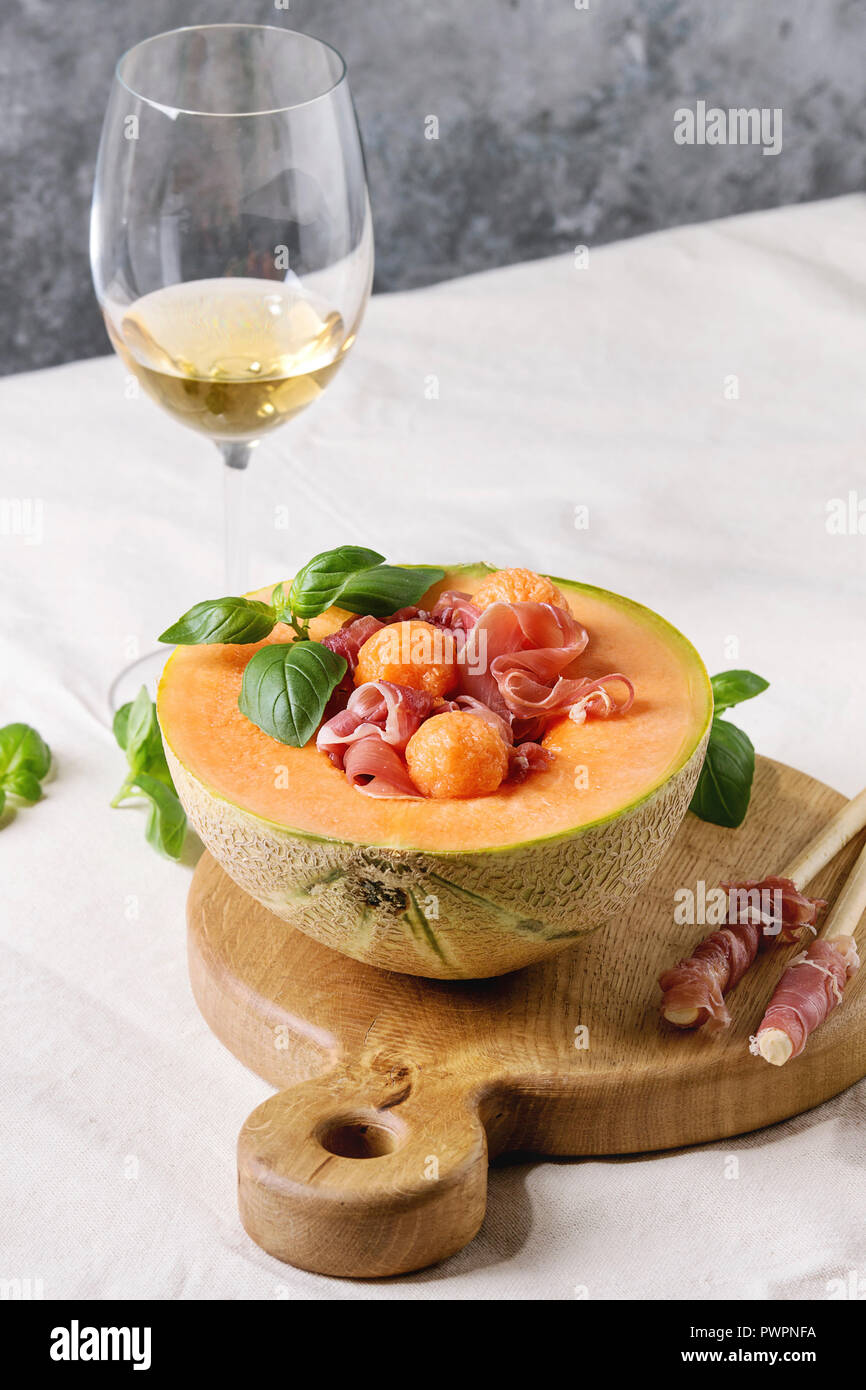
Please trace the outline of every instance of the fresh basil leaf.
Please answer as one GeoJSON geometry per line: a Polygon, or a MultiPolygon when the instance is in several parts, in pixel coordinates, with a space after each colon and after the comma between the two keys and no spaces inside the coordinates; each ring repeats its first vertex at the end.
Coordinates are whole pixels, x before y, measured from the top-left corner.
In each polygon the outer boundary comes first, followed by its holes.
{"type": "Polygon", "coordinates": [[[350,577],[338,595],[339,606],[355,613],[385,617],[404,607],[416,604],[431,586],[444,578],[444,570],[427,567],[401,567],[383,565],[358,572],[350,577]]]}
{"type": "Polygon", "coordinates": [[[272,738],[294,747],[303,747],[317,729],[331,694],[345,673],[347,665],[345,660],[317,642],[297,641],[290,644],[270,644],[254,654],[245,669],[238,705],[243,714],[272,738]]]}
{"type": "Polygon", "coordinates": [[[48,746],[34,728],[24,723],[12,723],[0,729],[0,781],[4,782],[9,775],[23,768],[31,772],[40,780],[46,776],[50,768],[51,756],[48,746]]]}
{"type": "Polygon", "coordinates": [[[113,733],[116,740],[121,749],[125,750],[127,742],[129,717],[132,706],[132,702],[127,702],[116,711],[113,721],[113,733]]]}
{"type": "Polygon", "coordinates": [[[271,598],[272,606],[274,610],[277,622],[290,623],[292,616],[289,598],[285,583],[280,583],[274,587],[271,598]]]}
{"type": "Polygon", "coordinates": [[[730,670],[711,677],[715,714],[720,714],[725,710],[756,696],[768,688],[769,682],[749,670],[730,670]]]}
{"type": "Polygon", "coordinates": [[[713,717],[705,762],[701,771],[690,808],[701,820],[730,828],[736,828],[743,822],[748,808],[755,766],[755,750],[749,737],[740,729],[726,720],[713,717]]]}
{"type": "Polygon", "coordinates": [[[277,619],[273,607],[260,601],[237,596],[197,603],[159,637],[160,642],[181,645],[194,645],[219,643],[234,644],[248,644],[261,641],[271,633],[277,619]]]}
{"type": "Polygon", "coordinates": [[[134,702],[124,705],[116,712],[113,723],[113,731],[118,745],[126,751],[131,778],[139,772],[145,772],[157,777],[172,789],[173,785],[165,756],[155,708],[146,687],[142,686],[134,702]]]}
{"type": "Polygon", "coordinates": [[[126,736],[125,749],[130,768],[133,772],[146,771],[155,739],[159,738],[155,709],[146,687],[143,684],[130,707],[126,725],[126,736]]]}
{"type": "Polygon", "coordinates": [[[357,571],[366,570],[382,564],[385,557],[372,550],[354,546],[344,546],[318,554],[299,571],[292,583],[288,597],[288,607],[295,617],[306,621],[322,612],[336,602],[346,583],[357,571]]]}
{"type": "Polygon", "coordinates": [[[36,774],[27,768],[20,768],[5,777],[4,782],[5,792],[32,804],[40,800],[42,796],[42,790],[39,779],[36,774]]]}
{"type": "Polygon", "coordinates": [[[111,804],[116,807],[122,804],[137,787],[150,801],[146,831],[148,842],[162,853],[173,859],[179,858],[183,845],[186,818],[176,793],[166,759],[154,704],[151,700],[146,687],[142,686],[135,700],[121,707],[114,716],[113,729],[117,743],[126,751],[128,766],[127,776],[111,804]]]}
{"type": "Polygon", "coordinates": [[[9,795],[31,804],[40,800],[42,796],[41,780],[47,775],[51,764],[51,752],[38,731],[25,723],[12,723],[0,729],[0,814],[4,809],[9,795]]]}
{"type": "Polygon", "coordinates": [[[183,848],[186,829],[186,815],[176,793],[151,776],[143,773],[134,779],[134,783],[147,797],[150,803],[146,833],[146,837],[151,846],[167,857],[176,860],[180,858],[183,848]]]}
{"type": "Polygon", "coordinates": [[[174,792],[174,785],[165,755],[160,736],[157,730],[160,745],[152,750],[146,768],[148,774],[161,781],[174,792]]]}

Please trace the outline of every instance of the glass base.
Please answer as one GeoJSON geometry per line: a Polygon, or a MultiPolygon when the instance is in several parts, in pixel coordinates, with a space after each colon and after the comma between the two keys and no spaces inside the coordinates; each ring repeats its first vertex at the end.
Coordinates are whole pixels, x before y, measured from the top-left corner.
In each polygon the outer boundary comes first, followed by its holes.
{"type": "Polygon", "coordinates": [[[108,694],[109,709],[112,716],[123,705],[135,699],[142,685],[146,686],[152,699],[156,698],[157,685],[169,653],[168,647],[152,652],[140,658],[122,670],[113,681],[108,694]]]}

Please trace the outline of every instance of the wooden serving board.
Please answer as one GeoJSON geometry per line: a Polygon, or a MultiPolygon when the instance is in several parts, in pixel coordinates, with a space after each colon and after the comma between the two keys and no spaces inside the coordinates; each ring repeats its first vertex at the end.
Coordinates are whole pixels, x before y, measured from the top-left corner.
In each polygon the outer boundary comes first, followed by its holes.
{"type": "MultiPolygon", "coordinates": [[[[778,1069],[749,1054],[748,1045],[784,962],[798,947],[765,954],[729,997],[733,1026],[719,1037],[674,1032],[659,1020],[659,971],[690,950],[713,926],[676,924],[673,915],[676,890],[777,871],[844,803],[839,793],[783,765],[759,758],[750,815],[738,831],[721,830],[688,815],[654,882],[630,911],[561,955],[515,974],[481,981],[436,981],[382,972],[332,952],[286,925],[239,890],[207,855],[200,861],[189,896],[189,962],[194,993],[206,1021],[228,1049],[279,1091],[249,1116],[239,1138],[239,1206],[244,1227],[257,1243],[276,1257],[317,1272],[362,1278],[416,1270],[457,1251],[475,1235],[484,1217],[488,1161],[504,1150],[553,1155],[626,1154],[699,1143],[768,1125],[826,1100],[866,1074],[866,969],[850,984],[843,1004],[792,1063],[778,1069]]],[[[860,836],[814,881],[811,892],[833,900],[863,841],[860,836]]]]}

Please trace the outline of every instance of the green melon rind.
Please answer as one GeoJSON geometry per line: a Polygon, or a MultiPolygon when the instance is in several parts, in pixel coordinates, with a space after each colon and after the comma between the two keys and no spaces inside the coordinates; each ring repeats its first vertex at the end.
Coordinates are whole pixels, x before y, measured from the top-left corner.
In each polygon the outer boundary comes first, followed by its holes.
{"type": "Polygon", "coordinates": [[[214,796],[166,751],[181,801],[206,847],[238,885],[293,926],[333,949],[380,968],[439,978],[473,978],[501,974],[547,957],[624,909],[655,872],[688,807],[703,760],[706,736],[685,765],[648,799],[615,817],[565,836],[530,843],[504,853],[435,853],[368,846],[296,836],[214,796]]]}
{"type": "MultiPolygon", "coordinates": [[[[688,808],[703,761],[712,715],[711,687],[699,657],[685,637],[648,608],[607,592],[555,579],[561,587],[617,599],[658,628],[686,655],[707,691],[706,719],[667,774],[634,802],[594,822],[528,842],[488,849],[427,851],[346,841],[296,831],[246,811],[211,789],[180,763],[163,732],[167,757],[178,792],[193,825],[210,852],[239,886],[290,924],[325,945],[373,966],[436,978],[477,978],[502,974],[552,955],[625,908],[656,870],[688,808]]],[[[477,564],[450,571],[478,574],[492,567],[477,564]]]]}

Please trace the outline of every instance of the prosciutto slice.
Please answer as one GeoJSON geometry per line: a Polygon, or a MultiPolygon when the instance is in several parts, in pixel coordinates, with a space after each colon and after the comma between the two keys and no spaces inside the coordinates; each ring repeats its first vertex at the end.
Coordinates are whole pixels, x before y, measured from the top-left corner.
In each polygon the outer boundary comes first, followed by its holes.
{"type": "MultiPolygon", "coordinates": [[[[528,683],[546,698],[564,670],[585,650],[589,639],[585,628],[568,613],[549,604],[521,602],[491,604],[481,615],[469,633],[462,657],[461,692],[476,697],[498,713],[527,715],[528,711],[520,702],[528,683]]],[[[531,708],[532,715],[539,712],[537,708],[531,708]]]]}
{"type": "Polygon", "coordinates": [[[780,1055],[777,1064],[802,1053],[809,1036],[828,1016],[841,1001],[847,982],[856,972],[860,964],[855,942],[851,936],[841,936],[829,939],[820,938],[812,942],[808,949],[797,956],[784,972],[774,992],[756,1036],[750,1040],[750,1051],[761,1056],[761,1035],[777,1029],[791,1041],[792,1049],[787,1057],[780,1055]]]}
{"type": "Polygon", "coordinates": [[[750,880],[722,884],[729,897],[728,919],[740,920],[748,912],[758,912],[764,929],[762,942],[764,946],[772,944],[767,938],[775,937],[778,944],[788,944],[800,939],[804,928],[814,928],[818,915],[827,905],[826,900],[810,898],[799,891],[791,879],[778,876],[770,876],[761,880],[750,880]]]}
{"type": "Polygon", "coordinates": [[[756,956],[761,932],[761,923],[756,921],[728,925],[712,933],[701,942],[690,957],[681,961],[660,975],[658,983],[663,992],[662,1013],[668,1021],[681,1028],[696,1028],[706,1024],[713,1031],[726,1027],[731,1020],[724,1001],[724,994],[737,984],[756,956]],[[681,1021],[676,1014],[683,1014],[689,1021],[681,1021]]]}
{"type": "Polygon", "coordinates": [[[356,688],[348,700],[347,706],[322,724],[317,736],[317,748],[328,755],[338,768],[346,768],[346,753],[351,746],[371,738],[383,742],[397,752],[403,752],[410,738],[431,711],[433,699],[427,692],[411,689],[386,681],[366,683],[356,688]]]}
{"type": "Polygon", "coordinates": [[[554,754],[537,742],[527,741],[509,749],[509,763],[508,780],[517,783],[524,781],[530,773],[546,771],[554,760],[554,754]]]}
{"type": "Polygon", "coordinates": [[[547,603],[516,602],[490,604],[469,632],[462,656],[461,691],[482,701],[502,717],[525,721],[521,734],[538,737],[551,717],[584,700],[584,713],[604,714],[627,711],[635,695],[630,680],[618,673],[595,679],[565,676],[564,672],[588,646],[588,632],[569,612],[547,603]],[[618,702],[605,687],[616,680],[625,691],[618,702]]]}
{"type": "Polygon", "coordinates": [[[429,616],[431,622],[456,630],[461,630],[467,633],[472,629],[480,617],[482,610],[471,601],[471,596],[461,591],[445,591],[437,600],[429,616]]]}
{"type": "Polygon", "coordinates": [[[351,785],[358,790],[372,797],[416,797],[420,795],[396,749],[380,737],[368,735],[349,745],[346,750],[343,763],[346,775],[351,785]]]}
{"type": "Polygon", "coordinates": [[[376,632],[386,625],[380,620],[370,614],[346,622],[338,631],[323,638],[321,644],[345,659],[348,667],[347,674],[348,684],[350,688],[356,667],[361,646],[376,632]]]}
{"type": "Polygon", "coordinates": [[[615,712],[624,713],[630,708],[634,698],[634,688],[632,682],[621,673],[612,673],[603,677],[585,681],[585,692],[579,695],[569,709],[569,718],[577,724],[582,724],[589,714],[604,718],[615,712]],[[627,692],[619,704],[607,688],[608,684],[620,682],[627,692]]]}
{"type": "Polygon", "coordinates": [[[722,1029],[731,1021],[723,996],[738,983],[753,962],[760,948],[784,940],[795,940],[803,929],[814,925],[824,901],[808,898],[799,892],[791,879],[771,878],[724,885],[728,894],[727,923],[701,941],[691,956],[661,974],[658,982],[663,994],[661,1007],[663,1016],[677,1028],[692,1029],[707,1025],[710,1031],[722,1029]],[[780,907],[780,918],[775,915],[776,907],[780,907]]]}

